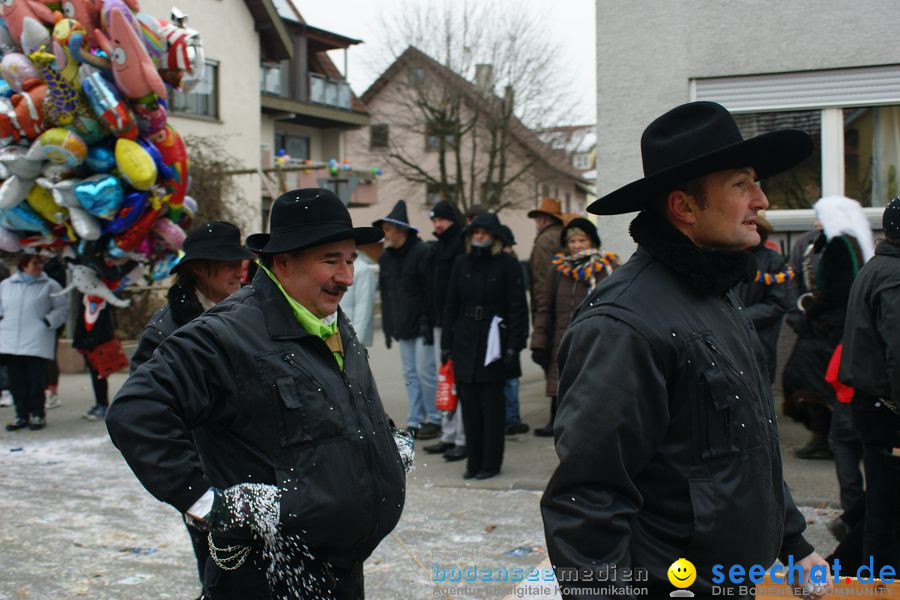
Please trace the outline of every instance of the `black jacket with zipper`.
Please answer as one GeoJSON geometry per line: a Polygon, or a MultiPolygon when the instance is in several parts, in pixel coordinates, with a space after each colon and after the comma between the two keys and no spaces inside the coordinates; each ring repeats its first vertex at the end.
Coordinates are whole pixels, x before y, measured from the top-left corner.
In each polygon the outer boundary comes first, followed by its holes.
{"type": "Polygon", "coordinates": [[[151,358],[156,348],[170,335],[179,328],[202,314],[204,310],[194,290],[184,284],[176,282],[167,292],[168,303],[153,314],[145,326],[138,340],[138,344],[130,362],[130,373],[134,372],[138,367],[151,358]]]}
{"type": "Polygon", "coordinates": [[[382,327],[386,337],[398,340],[411,340],[423,335],[434,326],[431,302],[431,249],[414,233],[409,233],[406,242],[399,248],[386,248],[379,259],[379,285],[381,297],[382,327]]]}
{"type": "Polygon", "coordinates": [[[287,534],[299,534],[314,556],[340,568],[350,568],[363,562],[400,519],[405,492],[405,474],[363,347],[341,311],[337,319],[345,353],[343,373],[323,340],[306,332],[296,321],[284,296],[263,271],[249,285],[170,335],[147,362],[130,375],[107,413],[106,422],[111,438],[143,485],[158,499],[184,512],[212,486],[224,489],[243,482],[271,484],[281,486],[281,529],[287,534]]]}
{"type": "MultiPolygon", "coordinates": [[[[695,565],[698,579],[689,589],[697,595],[711,594],[713,564],[770,565],[777,557],[792,554],[796,562],[813,551],[802,535],[806,523],[784,484],[776,418],[763,351],[732,285],[756,272],[755,259],[747,252],[720,252],[701,249],[659,218],[643,212],[632,224],[632,235],[640,245],[629,261],[598,285],[574,316],[560,346],[559,407],[555,425],[556,447],[560,460],[541,501],[548,552],[560,582],[571,574],[559,569],[589,569],[607,565],[648,570],[649,597],[665,597],[672,588],[665,573],[679,556],[695,565]]],[[[563,592],[563,598],[597,598],[589,593],[563,592]]]]}

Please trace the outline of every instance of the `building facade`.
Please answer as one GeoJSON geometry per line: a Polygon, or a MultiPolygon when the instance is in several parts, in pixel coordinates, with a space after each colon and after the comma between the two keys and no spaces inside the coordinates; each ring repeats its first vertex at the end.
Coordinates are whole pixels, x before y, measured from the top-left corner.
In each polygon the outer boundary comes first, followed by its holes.
{"type": "MultiPolygon", "coordinates": [[[[600,196],[642,176],[639,140],[644,127],[669,108],[694,99],[720,102],[735,114],[745,138],[784,126],[806,130],[817,143],[814,155],[792,172],[763,183],[772,205],[768,215],[785,247],[793,234],[811,228],[815,217],[809,207],[822,195],[842,194],[862,202],[875,229],[880,226],[880,208],[898,192],[897,171],[900,161],[900,39],[896,34],[896,4],[888,0],[867,0],[858,4],[833,0],[800,0],[788,3],[770,0],[724,3],[688,0],[660,3],[641,0],[624,5],[610,0],[596,1],[598,105],[597,191],[600,196]]],[[[633,215],[599,218],[601,233],[612,249],[628,254],[635,247],[626,230],[633,215]]]]}

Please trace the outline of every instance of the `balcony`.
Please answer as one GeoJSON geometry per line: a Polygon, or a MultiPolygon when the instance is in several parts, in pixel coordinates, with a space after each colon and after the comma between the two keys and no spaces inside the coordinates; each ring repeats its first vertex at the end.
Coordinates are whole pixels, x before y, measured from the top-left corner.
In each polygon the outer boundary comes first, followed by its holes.
{"type": "Polygon", "coordinates": [[[315,103],[347,110],[351,110],[352,106],[351,101],[351,91],[350,86],[346,82],[329,79],[321,75],[309,73],[309,101],[315,103]]]}

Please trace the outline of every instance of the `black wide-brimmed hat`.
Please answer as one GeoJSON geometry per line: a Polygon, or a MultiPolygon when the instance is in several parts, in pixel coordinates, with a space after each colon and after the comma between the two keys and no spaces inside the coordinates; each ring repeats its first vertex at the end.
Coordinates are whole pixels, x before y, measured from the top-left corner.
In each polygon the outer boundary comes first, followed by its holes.
{"type": "Polygon", "coordinates": [[[224,221],[213,221],[202,224],[186,236],[183,244],[184,256],[170,269],[170,274],[174,274],[186,263],[196,260],[207,260],[224,262],[249,259],[254,259],[255,255],[242,245],[240,231],[234,224],[224,221]]]}
{"type": "Polygon", "coordinates": [[[352,239],[359,245],[377,242],[383,238],[383,231],[373,227],[353,227],[349,211],[340,199],[331,190],[316,188],[306,188],[291,191],[283,194],[273,203],[270,216],[270,233],[259,233],[247,237],[247,247],[252,251],[263,254],[274,254],[304,249],[346,239],[352,239]]]}
{"type": "Polygon", "coordinates": [[[414,227],[410,225],[405,201],[401,199],[402,200],[398,200],[390,212],[386,217],[376,220],[371,224],[375,227],[380,228],[385,222],[390,223],[396,226],[410,230],[413,232],[419,231],[414,227]]]}
{"type": "Polygon", "coordinates": [[[678,106],[655,120],[643,132],[641,143],[644,177],[598,199],[589,206],[588,211],[594,214],[620,214],[646,209],[653,197],[689,180],[721,170],[753,167],[759,179],[775,175],[792,167],[811,155],[813,144],[810,136],[803,131],[792,129],[777,130],[744,140],[732,115],[722,106],[713,102],[699,101],[678,106]]]}

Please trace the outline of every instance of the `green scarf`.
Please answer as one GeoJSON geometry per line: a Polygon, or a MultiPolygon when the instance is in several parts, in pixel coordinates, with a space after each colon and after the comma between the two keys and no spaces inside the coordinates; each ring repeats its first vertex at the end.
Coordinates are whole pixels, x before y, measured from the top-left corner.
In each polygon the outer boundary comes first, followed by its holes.
{"type": "MultiPolygon", "coordinates": [[[[275,276],[270,270],[260,263],[259,268],[263,270],[275,284],[287,300],[295,318],[301,327],[310,334],[319,337],[328,344],[328,339],[337,336],[339,338],[337,317],[332,321],[330,325],[326,324],[305,307],[289,295],[275,276]]],[[[333,354],[341,371],[343,371],[344,362],[342,351],[334,351],[333,354]]]]}

